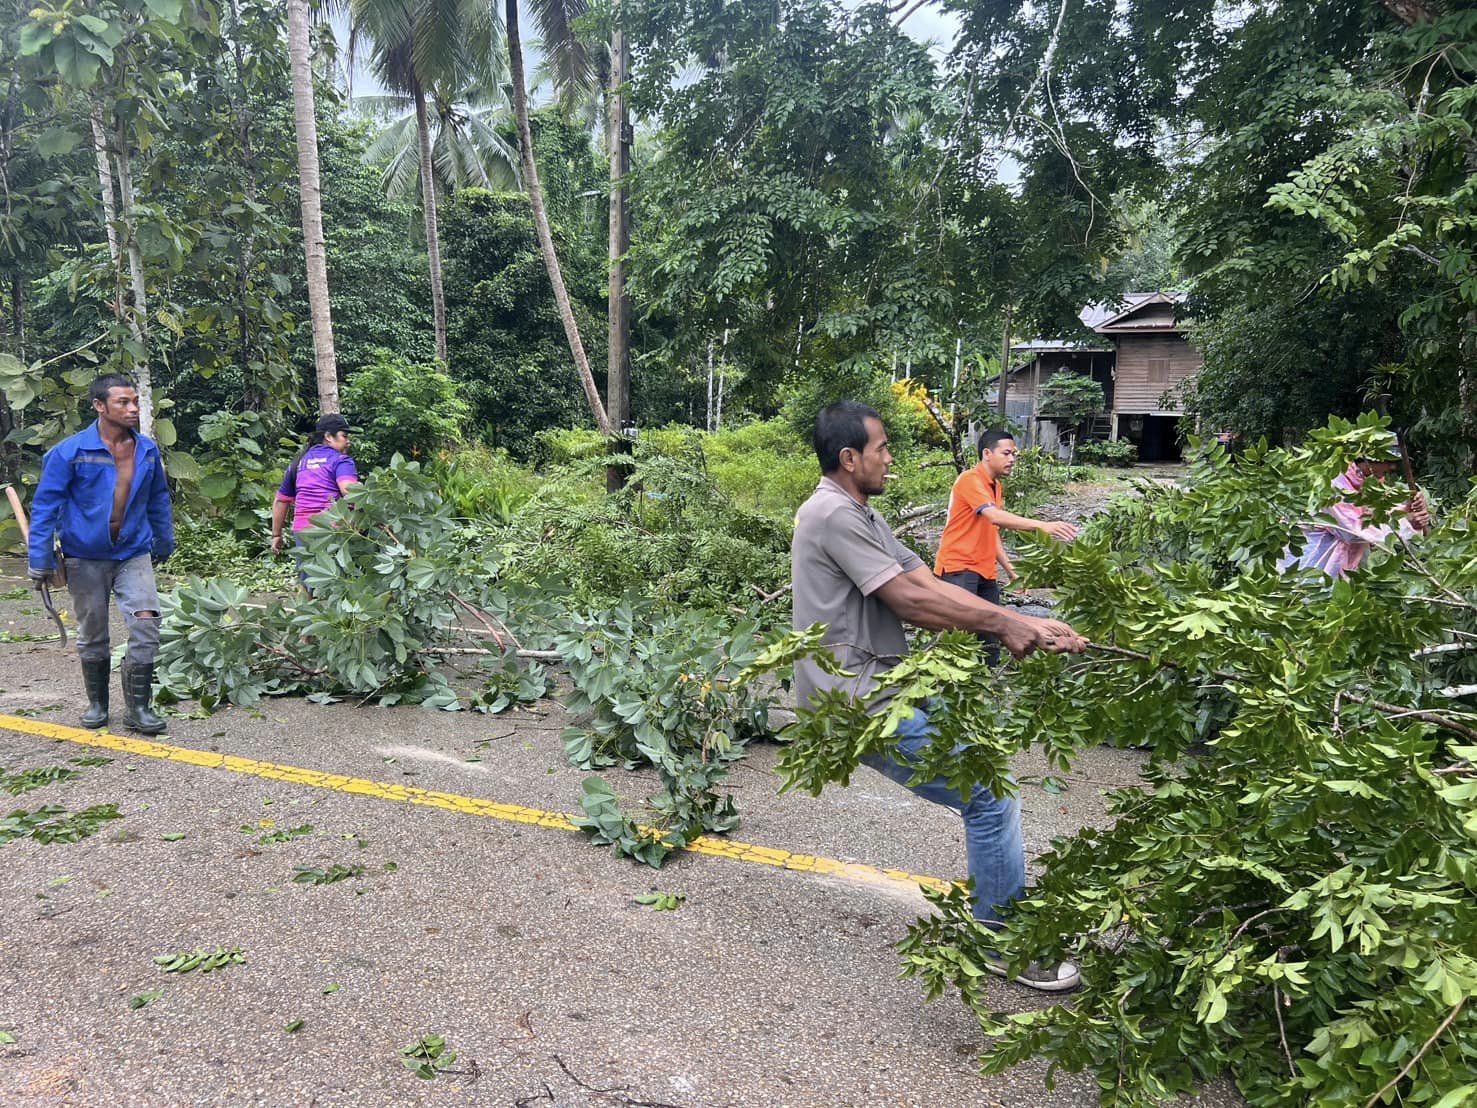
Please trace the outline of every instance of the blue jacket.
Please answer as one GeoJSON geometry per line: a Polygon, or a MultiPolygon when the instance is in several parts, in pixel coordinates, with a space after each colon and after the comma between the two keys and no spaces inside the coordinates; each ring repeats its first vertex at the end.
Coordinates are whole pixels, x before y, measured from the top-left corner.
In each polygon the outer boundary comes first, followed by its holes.
{"type": "Polygon", "coordinates": [[[96,560],[122,561],[146,553],[163,560],[175,547],[171,506],[162,457],[154,441],[137,433],[133,476],[124,516],[116,542],[110,537],[109,526],[117,477],[115,463],[95,423],[61,442],[44,455],[39,483],[33,499],[28,558],[31,568],[54,569],[53,536],[60,530],[62,552],[69,557],[96,560]]]}

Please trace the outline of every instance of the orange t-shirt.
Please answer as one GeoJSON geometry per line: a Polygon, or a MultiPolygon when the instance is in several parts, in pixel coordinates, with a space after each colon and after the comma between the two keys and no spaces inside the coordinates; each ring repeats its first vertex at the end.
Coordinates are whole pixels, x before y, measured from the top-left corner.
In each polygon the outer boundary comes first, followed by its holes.
{"type": "Polygon", "coordinates": [[[947,523],[941,537],[934,569],[936,575],[965,570],[975,571],[988,581],[996,578],[1000,541],[998,528],[978,513],[981,508],[988,506],[1001,507],[1003,494],[1000,483],[992,479],[977,465],[959,476],[952,489],[947,523]]]}

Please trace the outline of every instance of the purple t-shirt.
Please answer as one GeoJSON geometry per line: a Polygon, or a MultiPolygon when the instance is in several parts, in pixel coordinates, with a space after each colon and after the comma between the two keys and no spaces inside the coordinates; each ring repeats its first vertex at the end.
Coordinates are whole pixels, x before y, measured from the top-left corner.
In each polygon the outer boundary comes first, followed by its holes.
{"type": "Polygon", "coordinates": [[[328,507],[342,495],[339,485],[340,481],[358,482],[357,470],[351,457],[324,444],[317,444],[309,448],[295,464],[287,469],[278,492],[278,499],[294,502],[292,529],[296,532],[305,529],[311,522],[312,516],[328,507]]]}

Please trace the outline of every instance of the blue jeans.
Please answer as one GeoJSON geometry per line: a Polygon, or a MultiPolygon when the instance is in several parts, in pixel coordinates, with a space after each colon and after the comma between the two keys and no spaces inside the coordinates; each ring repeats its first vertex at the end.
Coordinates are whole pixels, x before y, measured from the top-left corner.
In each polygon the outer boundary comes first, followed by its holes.
{"type": "MultiPolygon", "coordinates": [[[[981,921],[998,924],[1011,901],[1024,896],[1026,880],[1023,836],[1019,800],[1015,797],[998,798],[985,788],[976,785],[967,800],[941,777],[910,788],[918,797],[960,811],[964,822],[968,871],[974,883],[974,916],[981,921]]],[[[903,762],[884,755],[865,755],[862,762],[904,786],[914,773],[908,764],[928,745],[935,731],[921,709],[899,727],[896,752],[903,762]]]]}

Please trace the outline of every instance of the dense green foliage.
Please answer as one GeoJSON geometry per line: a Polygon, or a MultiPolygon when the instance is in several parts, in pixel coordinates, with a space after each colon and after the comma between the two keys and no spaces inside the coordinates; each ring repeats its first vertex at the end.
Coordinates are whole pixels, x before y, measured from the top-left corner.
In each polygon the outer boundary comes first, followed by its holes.
{"type": "Polygon", "coordinates": [[[1070,4],[1001,5],[985,0],[956,0],[964,28],[950,60],[956,79],[968,84],[982,144],[1004,136],[1030,179],[1052,171],[1073,205],[1106,220],[1121,189],[1163,197],[1161,208],[1174,225],[1177,268],[1193,289],[1189,306],[1208,365],[1191,391],[1191,408],[1214,428],[1283,442],[1321,424],[1330,412],[1348,415],[1361,408],[1361,393],[1390,391],[1429,472],[1458,492],[1477,448],[1477,395],[1474,373],[1473,191],[1477,14],[1468,3],[1386,0],[1293,4],[1262,0],[1232,6],[1165,0],[1083,0],[1070,4]]]}
{"type": "MultiPolygon", "coordinates": [[[[1340,0],[1324,3],[1098,0],[1024,4],[947,0],[961,27],[942,64],[908,33],[899,6],[843,0],[628,0],[618,7],[634,60],[627,92],[639,122],[630,192],[634,442],[625,489],[605,493],[612,446],[593,431],[525,198],[485,163],[511,150],[497,35],[484,5],[447,5],[475,35],[397,1],[354,5],[395,91],[428,94],[437,132],[430,196],[406,186],[419,158],[411,118],[347,121],[332,32],[315,28],[317,125],[337,361],[365,482],[309,529],[301,563],[314,597],[281,600],[294,562],[262,558],[272,492],[316,415],[283,4],[256,0],[0,0],[0,389],[0,479],[31,481],[42,452],[91,417],[82,393],[100,368],[139,376],[176,491],[182,544],[165,573],[193,576],[170,595],[160,673],[170,694],[212,707],[290,693],[498,711],[545,693],[544,660],[568,666],[579,723],[565,739],[579,765],[653,767],[660,785],[643,815],[597,778],[586,784],[584,829],[653,866],[697,836],[737,825],[726,768],[765,727],[773,690],[749,682],[814,643],[800,636],[754,660],[764,631],[786,623],[790,519],[817,479],[807,439],[817,408],[845,396],[874,404],[888,423],[899,476],[875,504],[924,554],[997,371],[1002,337],[1071,337],[1083,304],[1112,302],[1126,289],[1183,281],[1205,367],[1182,397],[1204,428],[1301,448],[1201,454],[1185,490],[1150,489],[1070,548],[1027,543],[1019,562],[1102,647],[1084,660],[1030,659],[1002,686],[970,641],[945,637],[899,667],[894,714],[874,719],[836,698],[802,721],[781,764],[791,783],[813,790],[848,776],[863,752],[887,747],[899,711],[929,698],[946,720],[924,769],[1005,788],[1009,756],[1034,739],[1060,764],[1090,741],[1152,744],[1149,787],[1116,797],[1117,826],[1065,840],[1001,943],[1017,960],[1070,947],[1090,981],[1080,1003],[998,1020],[987,1009],[977,960],[989,946],[954,893],[909,936],[905,965],[933,991],[954,984],[993,1034],[992,1068],[1035,1054],[1100,1077],[1107,1103],[1144,1104],[1228,1067],[1256,1104],[1413,1102],[1447,1108],[1475,1096],[1472,811],[1477,728],[1463,708],[1477,559],[1464,502],[1417,551],[1385,546],[1348,582],[1289,576],[1273,568],[1373,426],[1310,431],[1388,391],[1426,477],[1458,503],[1477,456],[1477,10],[1464,0],[1340,0]],[[448,330],[444,364],[433,336],[429,261],[443,253],[448,330]]],[[[609,168],[594,132],[615,11],[596,5],[548,50],[560,97],[531,124],[554,242],[597,383],[605,385],[609,168]]],[[[1061,466],[1028,450],[1006,486],[1011,508],[1030,513],[1062,485],[1061,466]]],[[[1057,375],[1043,409],[1075,428],[1103,403],[1088,382],[1057,375]]],[[[1130,462],[1129,446],[1089,444],[1092,462],[1130,462]]],[[[1380,515],[1398,497],[1369,489],[1380,515]]]]}
{"type": "MultiPolygon", "coordinates": [[[[1474,748],[1477,716],[1460,704],[1471,688],[1442,691],[1472,672],[1465,646],[1477,611],[1476,548],[1468,505],[1454,506],[1438,530],[1412,547],[1390,540],[1347,580],[1277,570],[1285,548],[1303,542],[1296,525],[1337,497],[1328,482],[1380,435],[1373,419],[1316,433],[1302,451],[1201,452],[1187,488],[1156,488],[1109,514],[1075,545],[1037,543],[1016,561],[1030,584],[1055,584],[1062,612],[1095,644],[1086,657],[1032,657],[1003,684],[966,640],[949,635],[881,679],[900,693],[888,713],[871,719],[845,698],[829,698],[797,723],[781,767],[789,784],[813,790],[849,778],[864,751],[888,748],[899,717],[930,697],[941,729],[918,772],[1004,788],[1009,755],[1034,740],[1058,767],[1090,743],[1151,746],[1147,785],[1113,795],[1114,826],[1085,829],[1055,844],[1035,889],[998,936],[974,922],[962,893],[935,896],[941,914],[919,921],[903,945],[905,967],[932,995],[956,987],[992,1036],[985,1067],[995,1073],[1033,1055],[1098,1077],[1104,1104],[1149,1105],[1228,1069],[1253,1104],[1461,1103],[1477,1078],[1469,997],[1477,986],[1474,748]],[[1081,961],[1086,987],[1074,1003],[1010,1016],[992,1011],[979,961],[996,948],[1020,965],[1033,958],[1067,955],[1081,961]],[[1427,650],[1456,641],[1457,652],[1427,650]]],[[[756,672],[778,667],[817,639],[797,634],[768,652],[756,672]]],[[[1406,493],[1370,481],[1358,500],[1383,515],[1406,493]]]]}
{"type": "Polygon", "coordinates": [[[368,467],[382,466],[397,454],[409,458],[427,457],[462,440],[469,414],[468,405],[460,398],[454,382],[433,363],[414,363],[388,350],[376,351],[374,361],[350,377],[343,391],[343,405],[354,419],[353,452],[368,467]]]}
{"type": "MultiPolygon", "coordinates": [[[[469,189],[459,193],[443,213],[443,245],[448,273],[451,356],[451,372],[461,383],[475,423],[484,442],[527,456],[537,431],[582,423],[587,413],[534,236],[527,200],[520,194],[469,189]]],[[[580,324],[584,333],[597,335],[604,295],[601,258],[590,249],[591,242],[563,224],[555,224],[555,233],[580,324]]],[[[603,377],[603,351],[593,349],[595,371],[603,377]]]]}

